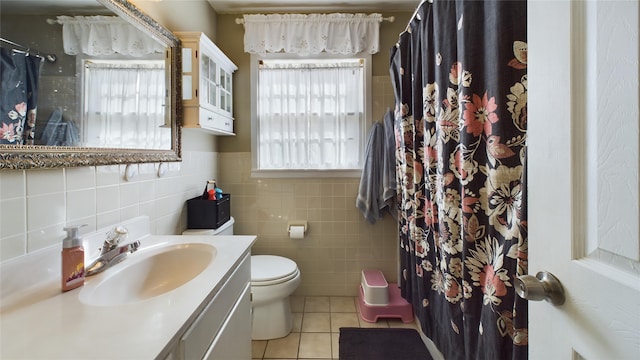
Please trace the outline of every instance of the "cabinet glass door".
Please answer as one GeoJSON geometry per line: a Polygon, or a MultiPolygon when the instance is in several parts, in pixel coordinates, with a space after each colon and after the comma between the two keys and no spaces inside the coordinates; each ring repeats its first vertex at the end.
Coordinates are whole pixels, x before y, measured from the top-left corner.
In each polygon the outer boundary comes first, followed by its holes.
{"type": "Polygon", "coordinates": [[[220,87],[220,108],[225,111],[231,113],[232,109],[231,92],[232,92],[231,85],[231,74],[223,69],[220,69],[220,83],[219,81],[220,87]]]}
{"type": "Polygon", "coordinates": [[[212,106],[217,107],[218,105],[217,101],[218,95],[217,70],[217,65],[209,56],[202,54],[201,59],[201,101],[212,106]]]}

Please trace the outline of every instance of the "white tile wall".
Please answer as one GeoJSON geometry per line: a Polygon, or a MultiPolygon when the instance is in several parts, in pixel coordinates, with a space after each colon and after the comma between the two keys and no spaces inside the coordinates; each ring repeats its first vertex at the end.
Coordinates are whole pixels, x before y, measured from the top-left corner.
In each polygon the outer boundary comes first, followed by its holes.
{"type": "Polygon", "coordinates": [[[66,190],[68,191],[81,190],[92,189],[96,187],[96,173],[95,168],[91,167],[80,167],[76,168],[70,168],[65,170],[66,178],[66,190]]]}
{"type": "Polygon", "coordinates": [[[18,170],[0,170],[0,262],[61,242],[64,237],[63,227],[72,224],[89,224],[80,231],[84,234],[143,214],[150,217],[153,234],[179,234],[186,226],[185,201],[201,193],[207,179],[215,178],[218,153],[207,151],[183,151],[183,162],[169,164],[166,174],[161,178],[157,177],[159,164],[133,164],[137,173],[129,182],[124,179],[125,165],[50,169],[18,170]]]}

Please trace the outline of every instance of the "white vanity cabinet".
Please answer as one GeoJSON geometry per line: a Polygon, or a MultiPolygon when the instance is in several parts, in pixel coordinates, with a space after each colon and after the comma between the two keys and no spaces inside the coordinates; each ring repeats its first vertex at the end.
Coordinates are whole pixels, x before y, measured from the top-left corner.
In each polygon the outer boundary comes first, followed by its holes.
{"type": "Polygon", "coordinates": [[[246,253],[241,259],[238,265],[224,284],[218,289],[214,291],[214,296],[201,307],[194,315],[194,320],[186,326],[186,331],[180,335],[177,343],[172,346],[172,352],[164,359],[179,360],[204,359],[229,360],[251,360],[251,307],[250,298],[251,294],[250,281],[250,254],[246,253]]]}
{"type": "Polygon", "coordinates": [[[85,280],[85,286],[66,292],[60,292],[60,244],[55,244],[8,261],[0,262],[0,345],[0,359],[93,359],[97,357],[104,360],[137,359],[180,360],[204,359],[229,360],[251,360],[251,247],[256,239],[255,235],[188,236],[180,235],[151,235],[151,220],[144,215],[102,228],[84,236],[85,253],[91,258],[97,254],[106,234],[117,225],[128,228],[128,241],[140,241],[140,247],[123,261],[85,280]],[[114,289],[97,292],[102,286],[114,289]],[[193,255],[202,251],[204,256],[193,255]]]}
{"type": "Polygon", "coordinates": [[[233,85],[232,76],[238,67],[202,32],[176,32],[182,43],[182,83],[183,105],[183,127],[201,129],[215,135],[234,135],[233,120],[233,85]]]}

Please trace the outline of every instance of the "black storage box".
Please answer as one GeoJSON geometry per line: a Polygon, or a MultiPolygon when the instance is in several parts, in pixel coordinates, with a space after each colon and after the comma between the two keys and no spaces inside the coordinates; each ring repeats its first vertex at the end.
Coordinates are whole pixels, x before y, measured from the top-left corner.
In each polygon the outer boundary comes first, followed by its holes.
{"type": "Polygon", "coordinates": [[[230,219],[230,194],[222,194],[222,199],[209,200],[200,196],[187,200],[187,229],[216,229],[225,223],[230,219]]]}

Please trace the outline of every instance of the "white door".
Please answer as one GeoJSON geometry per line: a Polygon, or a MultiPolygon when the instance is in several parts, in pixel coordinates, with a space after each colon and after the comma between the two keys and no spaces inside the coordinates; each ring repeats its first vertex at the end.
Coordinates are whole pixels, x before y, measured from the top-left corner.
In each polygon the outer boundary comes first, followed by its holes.
{"type": "Polygon", "coordinates": [[[544,270],[556,275],[566,290],[566,303],[558,307],[546,301],[529,301],[529,325],[530,359],[578,360],[640,359],[640,270],[638,153],[639,149],[639,22],[640,6],[637,0],[609,1],[545,1],[529,0],[528,5],[528,79],[529,88],[528,173],[529,275],[544,270]]]}

